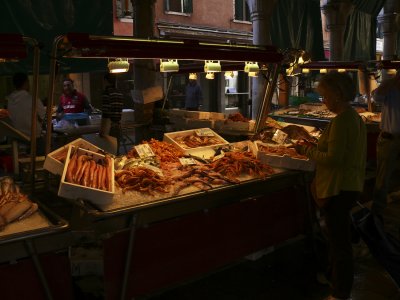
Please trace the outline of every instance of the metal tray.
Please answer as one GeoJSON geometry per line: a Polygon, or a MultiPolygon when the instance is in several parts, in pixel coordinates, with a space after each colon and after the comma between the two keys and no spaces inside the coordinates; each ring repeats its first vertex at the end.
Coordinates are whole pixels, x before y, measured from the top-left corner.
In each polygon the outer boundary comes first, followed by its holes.
{"type": "MultiPolygon", "coordinates": [[[[35,200],[35,201],[39,206],[38,212],[42,217],[46,218],[50,225],[36,229],[31,229],[27,228],[24,230],[0,236],[0,245],[13,242],[19,241],[30,238],[34,238],[55,233],[66,230],[69,226],[68,222],[54,213],[39,201],[35,200]]],[[[17,222],[22,222],[21,220],[17,222]]],[[[14,223],[11,223],[9,226],[14,223]]]]}

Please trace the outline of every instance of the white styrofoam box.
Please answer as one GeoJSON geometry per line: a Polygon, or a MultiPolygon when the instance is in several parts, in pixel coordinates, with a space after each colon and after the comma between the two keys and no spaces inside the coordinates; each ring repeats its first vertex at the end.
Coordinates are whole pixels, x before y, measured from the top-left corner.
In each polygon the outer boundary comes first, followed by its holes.
{"type": "Polygon", "coordinates": [[[103,151],[102,149],[85,140],[81,138],[79,138],[51,152],[47,155],[44,163],[43,168],[47,170],[51,173],[57,175],[62,175],[64,167],[64,163],[54,158],[57,154],[59,154],[63,151],[68,151],[68,147],[71,145],[80,146],[78,147],[83,148],[94,152],[103,151]]]}
{"type": "Polygon", "coordinates": [[[259,150],[259,145],[265,145],[271,147],[274,145],[266,144],[260,141],[255,141],[257,152],[257,157],[261,162],[269,165],[273,167],[281,168],[290,169],[296,170],[311,171],[315,170],[315,162],[309,159],[303,159],[293,158],[287,155],[280,156],[278,155],[268,154],[265,152],[259,150]]]}
{"type": "Polygon", "coordinates": [[[195,134],[195,130],[189,130],[173,132],[168,133],[164,133],[164,137],[163,140],[170,143],[176,145],[180,149],[186,154],[190,154],[204,158],[208,158],[212,157],[215,153],[215,149],[222,146],[229,144],[228,142],[212,130],[208,128],[202,128],[206,130],[211,130],[216,138],[221,141],[220,143],[213,145],[194,148],[184,147],[180,144],[176,142],[174,138],[180,136],[184,136],[191,135],[195,134]]]}
{"type": "Polygon", "coordinates": [[[207,128],[213,128],[214,126],[214,122],[213,120],[197,119],[187,119],[187,129],[207,128]]]}
{"type": "Polygon", "coordinates": [[[106,157],[104,155],[94,152],[77,147],[73,145],[69,145],[67,158],[64,170],[62,175],[58,192],[58,196],[64,197],[64,198],[76,200],[77,199],[84,199],[89,201],[98,207],[102,208],[112,202],[115,191],[114,172],[114,160],[115,159],[111,158],[111,166],[109,166],[109,177],[111,180],[111,191],[107,191],[99,189],[88,187],[82,185],[69,182],[65,180],[72,149],[76,150],[80,155],[84,154],[92,156],[95,159],[103,159],[106,157]]]}
{"type": "Polygon", "coordinates": [[[239,122],[241,121],[235,122],[227,119],[225,120],[216,120],[214,125],[216,129],[220,130],[224,130],[243,131],[251,131],[253,130],[255,126],[255,121],[253,120],[248,121],[250,122],[239,122]]]}
{"type": "Polygon", "coordinates": [[[210,113],[209,112],[201,111],[185,111],[185,116],[186,118],[199,119],[209,119],[210,115],[210,113]]]}
{"type": "Polygon", "coordinates": [[[225,115],[223,113],[215,112],[210,112],[210,114],[209,119],[214,120],[223,120],[225,119],[225,115]]]}

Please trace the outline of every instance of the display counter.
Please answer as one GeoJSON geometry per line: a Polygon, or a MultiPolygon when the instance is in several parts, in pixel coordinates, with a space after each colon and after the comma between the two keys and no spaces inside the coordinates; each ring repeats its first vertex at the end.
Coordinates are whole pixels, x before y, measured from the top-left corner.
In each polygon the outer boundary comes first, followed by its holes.
{"type": "MultiPolygon", "coordinates": [[[[319,129],[324,129],[330,121],[330,119],[314,118],[294,115],[278,114],[270,114],[269,116],[275,120],[282,122],[315,127],[319,129]]],[[[376,144],[380,130],[379,126],[379,122],[371,121],[367,119],[365,122],[367,130],[367,159],[370,161],[376,161],[376,144]]]]}
{"type": "Polygon", "coordinates": [[[265,178],[244,181],[238,184],[223,186],[206,191],[192,192],[177,196],[103,210],[96,208],[87,201],[81,200],[70,200],[80,212],[81,218],[77,221],[85,224],[85,230],[93,231],[98,238],[103,240],[104,262],[104,280],[107,299],[129,299],[136,296],[152,293],[172,285],[194,278],[228,264],[240,260],[245,256],[299,236],[304,236],[310,233],[310,212],[311,206],[308,190],[310,174],[306,172],[277,170],[277,174],[265,178]]]}

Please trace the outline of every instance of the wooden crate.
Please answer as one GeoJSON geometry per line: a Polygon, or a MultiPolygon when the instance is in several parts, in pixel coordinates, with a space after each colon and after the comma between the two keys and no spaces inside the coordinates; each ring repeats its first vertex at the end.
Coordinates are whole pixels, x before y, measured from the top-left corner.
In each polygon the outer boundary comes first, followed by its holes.
{"type": "Polygon", "coordinates": [[[71,145],[77,146],[81,148],[89,150],[94,152],[103,151],[103,150],[91,143],[81,138],[79,138],[55,150],[47,155],[44,163],[43,168],[50,172],[51,173],[57,175],[62,175],[64,168],[64,163],[63,163],[53,157],[63,151],[68,151],[68,147],[71,145]]]}
{"type": "Polygon", "coordinates": [[[70,162],[70,157],[72,149],[77,150],[79,154],[86,154],[92,156],[96,159],[103,159],[106,157],[101,154],[70,145],[68,151],[66,163],[63,172],[58,192],[58,196],[74,200],[79,199],[84,199],[89,201],[101,209],[112,202],[115,191],[114,174],[114,160],[115,159],[111,158],[111,165],[109,171],[110,172],[109,177],[111,180],[111,191],[107,191],[99,189],[84,186],[66,181],[65,178],[68,166],[70,162]]]}

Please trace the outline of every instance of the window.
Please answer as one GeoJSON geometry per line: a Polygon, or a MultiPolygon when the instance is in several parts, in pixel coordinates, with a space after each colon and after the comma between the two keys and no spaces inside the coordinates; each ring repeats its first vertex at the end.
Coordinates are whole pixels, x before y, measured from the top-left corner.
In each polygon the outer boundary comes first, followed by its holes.
{"type": "Polygon", "coordinates": [[[116,14],[117,18],[133,18],[133,9],[132,2],[129,0],[117,0],[116,3],[116,14]]]}
{"type": "Polygon", "coordinates": [[[189,14],[193,12],[192,0],[164,0],[164,10],[170,12],[184,13],[189,14]]]}
{"type": "Polygon", "coordinates": [[[235,12],[234,19],[240,21],[246,21],[251,22],[250,15],[250,11],[248,6],[245,0],[234,0],[235,6],[235,12]]]}

